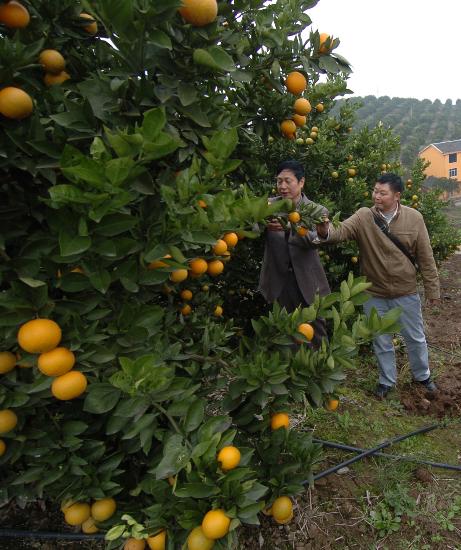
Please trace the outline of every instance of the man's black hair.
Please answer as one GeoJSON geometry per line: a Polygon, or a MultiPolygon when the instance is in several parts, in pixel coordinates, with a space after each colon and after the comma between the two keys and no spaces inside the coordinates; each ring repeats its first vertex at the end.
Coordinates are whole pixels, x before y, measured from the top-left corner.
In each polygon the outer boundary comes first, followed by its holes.
{"type": "Polygon", "coordinates": [[[277,175],[284,170],[288,170],[292,171],[297,179],[299,180],[305,176],[304,165],[298,161],[290,159],[291,160],[286,160],[279,163],[277,167],[277,175]]]}
{"type": "Polygon", "coordinates": [[[390,172],[383,174],[377,179],[377,183],[384,184],[388,184],[391,189],[394,193],[397,192],[403,192],[404,188],[403,183],[401,177],[394,173],[390,172]]]}

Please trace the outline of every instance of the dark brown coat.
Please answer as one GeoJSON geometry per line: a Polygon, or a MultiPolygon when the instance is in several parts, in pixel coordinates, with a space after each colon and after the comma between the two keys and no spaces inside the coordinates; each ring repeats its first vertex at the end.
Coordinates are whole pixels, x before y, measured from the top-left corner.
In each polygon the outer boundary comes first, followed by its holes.
{"type": "MultiPolygon", "coordinates": [[[[316,292],[323,296],[329,294],[330,290],[324,270],[320,260],[317,247],[310,241],[317,236],[315,232],[310,232],[303,237],[289,233],[288,241],[285,232],[276,232],[266,231],[265,252],[260,276],[259,289],[266,300],[271,303],[279,297],[286,280],[289,269],[292,265],[299,288],[306,302],[311,305],[316,292]]],[[[312,202],[303,194],[300,201],[306,204],[312,202]]],[[[281,200],[281,197],[275,197],[270,201],[281,200]]],[[[329,214],[325,208],[325,215],[329,214]]]]}

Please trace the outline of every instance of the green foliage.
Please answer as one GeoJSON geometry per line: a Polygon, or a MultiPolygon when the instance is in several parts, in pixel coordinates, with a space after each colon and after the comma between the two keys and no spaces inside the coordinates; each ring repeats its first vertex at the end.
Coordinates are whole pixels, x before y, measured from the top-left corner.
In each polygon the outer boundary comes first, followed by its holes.
{"type": "Polygon", "coordinates": [[[378,532],[379,536],[383,537],[395,532],[399,531],[403,520],[416,516],[416,500],[408,494],[407,488],[402,485],[397,485],[393,488],[385,491],[383,500],[379,501],[376,507],[369,511],[369,516],[371,524],[378,532]]]}
{"type": "MultiPolygon", "coordinates": [[[[298,404],[318,408],[344,378],[343,367],[353,366],[360,345],[379,333],[396,331],[397,311],[383,318],[358,314],[369,283],[350,274],[334,293],[290,314],[277,307],[262,317],[252,298],[261,257],[251,252],[261,245],[259,228],[273,215],[292,210],[289,202],[268,203],[267,174],[273,174],[276,161],[294,151],[309,167],[307,191],[331,210],[349,213],[363,202],[368,179],[379,170],[374,161],[392,157],[396,141],[383,129],[355,135],[349,133],[353,113],[346,107],[337,118],[328,114],[335,96],[347,93],[344,77],[351,68],[341,55],[320,53],[318,31],[305,40],[299,34],[311,22],[306,11],[315,1],[221,3],[218,20],[200,29],[185,23],[178,13],[179,0],[163,2],[43,0],[25,3],[33,18],[25,30],[0,29],[0,73],[5,84],[20,86],[34,98],[34,113],[22,121],[2,119],[0,131],[0,349],[21,353],[20,361],[32,368],[17,368],[2,376],[0,407],[14,409],[20,419],[14,431],[3,435],[8,449],[0,460],[4,477],[0,500],[47,498],[87,501],[113,495],[117,499],[118,512],[100,527],[109,530],[109,547],[116,548],[126,536],[146,536],[167,527],[169,547],[180,546],[209,509],[221,506],[232,520],[230,533],[216,548],[235,544],[235,528],[242,523],[258,524],[258,513],[280,495],[295,495],[309,479],[320,452],[309,434],[292,429],[270,430],[270,415],[298,404]],[[59,402],[50,391],[52,380],[37,369],[37,357],[18,349],[17,334],[20,324],[37,317],[54,319],[64,331],[61,344],[76,353],[77,367],[88,379],[87,393],[73,400],[59,402]],[[288,71],[303,70],[309,79],[308,99],[325,107],[312,112],[308,125],[320,128],[315,142],[299,144],[278,137],[279,121],[291,114],[293,100],[282,85],[288,71]],[[188,273],[183,283],[173,283],[174,271],[188,269],[190,260],[225,261],[212,247],[226,232],[235,232],[241,237],[223,278],[188,273]],[[56,48],[64,55],[71,80],[46,88],[38,55],[43,48],[56,48]],[[325,317],[332,336],[315,352],[297,331],[298,324],[325,317]],[[241,450],[240,465],[224,473],[215,459],[220,448],[233,444],[241,450]],[[94,17],[100,31],[94,36],[87,33],[79,14],[84,10],[94,17]],[[192,291],[190,316],[185,313],[181,290],[192,291]],[[365,158],[369,141],[380,151],[371,162],[365,158]],[[225,318],[212,315],[217,305],[224,304],[225,318]],[[337,169],[340,181],[330,174],[337,169]]],[[[329,273],[339,281],[350,271],[346,261],[355,251],[348,245],[340,249],[329,273]]],[[[310,227],[322,213],[314,208],[302,211],[303,223],[310,227]]]]}

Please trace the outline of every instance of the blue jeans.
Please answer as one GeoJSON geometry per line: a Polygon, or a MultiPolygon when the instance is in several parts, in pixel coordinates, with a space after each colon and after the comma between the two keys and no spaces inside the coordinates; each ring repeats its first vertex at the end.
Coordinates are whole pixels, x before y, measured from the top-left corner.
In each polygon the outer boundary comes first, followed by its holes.
{"type": "MultiPolygon", "coordinates": [[[[426,380],[430,375],[428,351],[425,335],[419,294],[413,294],[390,299],[373,296],[364,304],[364,310],[367,316],[374,306],[380,316],[395,307],[401,307],[402,311],[399,321],[401,328],[401,334],[405,340],[410,366],[414,380],[419,381],[426,380]]],[[[373,341],[373,348],[378,361],[379,373],[379,383],[389,386],[395,386],[397,379],[397,373],[394,346],[392,340],[392,334],[386,334],[376,337],[373,341]]]]}

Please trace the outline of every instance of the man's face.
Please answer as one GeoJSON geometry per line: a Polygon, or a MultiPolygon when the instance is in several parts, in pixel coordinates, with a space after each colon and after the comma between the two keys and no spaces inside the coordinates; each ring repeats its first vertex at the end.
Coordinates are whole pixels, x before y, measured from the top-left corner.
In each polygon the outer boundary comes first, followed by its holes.
{"type": "Polygon", "coordinates": [[[384,212],[395,210],[400,199],[400,192],[394,192],[388,183],[376,183],[372,195],[373,200],[376,208],[384,212]]]}
{"type": "Polygon", "coordinates": [[[283,198],[287,198],[295,200],[299,199],[301,195],[302,189],[304,185],[304,177],[298,180],[295,175],[291,170],[286,169],[281,171],[278,175],[276,179],[277,187],[279,193],[283,198]]]}

